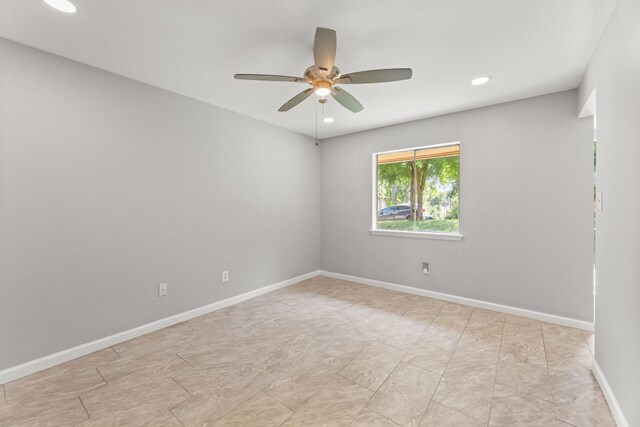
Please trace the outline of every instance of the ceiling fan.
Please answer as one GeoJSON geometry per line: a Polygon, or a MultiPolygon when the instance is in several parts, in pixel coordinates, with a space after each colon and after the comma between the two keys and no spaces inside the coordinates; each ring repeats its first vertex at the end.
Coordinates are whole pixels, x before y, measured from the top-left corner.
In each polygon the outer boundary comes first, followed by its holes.
{"type": "Polygon", "coordinates": [[[336,53],[336,32],[332,29],[317,27],[315,35],[313,52],[315,64],[307,68],[302,77],[258,74],[234,74],[235,79],[305,83],[312,86],[295,96],[280,107],[278,111],[283,112],[288,111],[303,101],[315,92],[320,98],[319,102],[323,103],[327,101],[326,96],[331,95],[336,101],[349,110],[355,113],[364,110],[362,104],[345,90],[334,85],[341,84],[360,84],[389,82],[410,79],[412,75],[412,68],[381,69],[364,71],[342,74],[334,64],[336,53]]]}

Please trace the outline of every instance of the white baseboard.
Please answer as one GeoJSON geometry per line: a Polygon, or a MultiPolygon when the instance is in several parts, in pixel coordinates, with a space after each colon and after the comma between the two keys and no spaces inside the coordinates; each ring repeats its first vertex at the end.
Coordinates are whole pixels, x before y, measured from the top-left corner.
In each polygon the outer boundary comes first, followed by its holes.
{"type": "Polygon", "coordinates": [[[600,387],[612,413],[618,427],[630,427],[611,388],[596,360],[594,359],[592,363],[592,371],[600,387]]]}
{"type": "Polygon", "coordinates": [[[267,286],[239,295],[165,318],[125,331],[49,355],[0,371],[0,384],[6,383],[94,352],[111,346],[185,321],[256,297],[275,290],[280,289],[319,275],[321,271],[314,271],[309,273],[267,286]]]}
{"type": "Polygon", "coordinates": [[[505,313],[534,319],[542,321],[589,331],[594,331],[594,323],[535,311],[504,305],[473,299],[431,291],[423,289],[401,285],[370,279],[338,273],[324,271],[320,271],[319,274],[329,277],[392,290],[446,301],[505,313]]]}
{"type": "Polygon", "coordinates": [[[125,331],[46,356],[0,371],[0,385],[17,379],[125,341],[144,335],[226,307],[305,280],[320,275],[388,289],[491,310],[526,317],[570,327],[593,331],[593,323],[519,308],[462,297],[370,279],[325,271],[318,270],[204,306],[159,320],[125,331]]]}

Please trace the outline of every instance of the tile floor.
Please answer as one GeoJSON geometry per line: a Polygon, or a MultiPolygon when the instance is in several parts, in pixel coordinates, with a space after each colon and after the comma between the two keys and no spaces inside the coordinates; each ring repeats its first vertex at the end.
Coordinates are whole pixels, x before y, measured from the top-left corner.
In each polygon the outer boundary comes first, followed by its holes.
{"type": "Polygon", "coordinates": [[[590,369],[594,341],[591,333],[542,322],[318,276],[301,283],[123,343],[9,383],[0,388],[0,426],[296,426],[301,425],[350,426],[615,426],[614,421],[590,369]]]}

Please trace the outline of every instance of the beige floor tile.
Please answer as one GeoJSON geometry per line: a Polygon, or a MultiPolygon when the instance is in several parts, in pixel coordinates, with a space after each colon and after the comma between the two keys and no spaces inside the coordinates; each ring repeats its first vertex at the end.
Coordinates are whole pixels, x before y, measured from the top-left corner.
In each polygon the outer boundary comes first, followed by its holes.
{"type": "Polygon", "coordinates": [[[5,384],[6,399],[8,403],[15,401],[25,402],[32,400],[40,400],[50,402],[68,400],[77,397],[81,394],[106,384],[96,368],[76,364],[71,361],[5,384]]]}
{"type": "Polygon", "coordinates": [[[149,421],[145,423],[142,427],[182,427],[182,423],[169,411],[165,411],[158,416],[149,421]]]}
{"type": "Polygon", "coordinates": [[[349,426],[358,415],[374,393],[372,391],[342,377],[336,377],[315,395],[286,421],[283,426],[317,425],[318,426],[349,426]]]}
{"type": "Polygon", "coordinates": [[[595,379],[595,378],[582,375],[575,376],[569,373],[565,374],[551,375],[551,380],[553,399],[555,406],[556,418],[567,423],[580,427],[587,426],[615,426],[615,422],[609,409],[605,399],[595,379]]]}
{"type": "Polygon", "coordinates": [[[528,319],[324,277],[314,278],[105,349],[24,378],[0,387],[0,426],[76,425],[197,426],[221,424],[252,425],[262,420],[279,424],[287,416],[287,425],[403,425],[460,426],[541,424],[554,427],[581,426],[613,426],[613,419],[591,370],[595,337],[589,332],[528,319]]]}
{"type": "Polygon", "coordinates": [[[399,427],[399,424],[392,421],[370,409],[365,407],[353,422],[350,426],[353,427],[399,427]]]}
{"type": "Polygon", "coordinates": [[[249,398],[235,389],[228,386],[221,385],[211,389],[205,393],[196,395],[185,400],[171,408],[172,413],[187,427],[192,426],[200,427],[212,424],[233,410],[249,398]]]}
{"type": "Polygon", "coordinates": [[[486,425],[478,421],[459,412],[453,410],[436,402],[432,401],[429,406],[425,415],[419,427],[481,427],[486,425]]]}
{"type": "Polygon", "coordinates": [[[411,365],[400,363],[378,390],[367,406],[387,418],[403,426],[418,426],[440,379],[440,375],[425,370],[411,365]]]}
{"type": "Polygon", "coordinates": [[[168,359],[166,362],[155,364],[132,373],[81,395],[82,401],[87,411],[91,417],[96,417],[105,416],[112,412],[121,402],[134,398],[139,395],[147,392],[166,380],[177,376],[193,369],[177,356],[172,359],[168,359]]]}
{"type": "Polygon", "coordinates": [[[503,332],[503,338],[518,337],[530,337],[542,339],[542,331],[541,322],[536,320],[507,314],[505,317],[503,332]]]}
{"type": "Polygon", "coordinates": [[[498,366],[496,381],[500,385],[512,387],[522,393],[527,393],[537,397],[548,401],[552,401],[552,395],[550,378],[546,366],[542,366],[525,363],[506,361],[501,361],[498,366]]]}
{"type": "Polygon", "coordinates": [[[545,367],[547,363],[544,343],[542,337],[526,336],[503,336],[500,352],[500,361],[504,362],[519,363],[525,363],[538,366],[545,367]]]}
{"type": "Polygon", "coordinates": [[[380,343],[370,346],[365,349],[343,369],[340,371],[340,375],[374,391],[378,389],[401,360],[405,352],[397,348],[380,343]]]}
{"type": "Polygon", "coordinates": [[[595,357],[595,334],[592,332],[585,331],[581,331],[589,349],[594,357],[595,357]]]}
{"type": "Polygon", "coordinates": [[[363,350],[373,344],[376,340],[360,336],[350,337],[352,336],[330,338],[330,334],[323,336],[317,337],[318,341],[322,346],[322,353],[327,355],[336,357],[348,361],[352,360],[363,350]]]}
{"type": "Polygon", "coordinates": [[[300,365],[308,364],[311,358],[312,363],[318,360],[321,351],[323,347],[316,338],[305,335],[301,335],[288,342],[280,348],[274,351],[269,353],[258,360],[256,364],[273,375],[280,376],[300,365]]]}
{"type": "Polygon", "coordinates": [[[424,334],[434,334],[444,336],[455,336],[459,338],[462,334],[467,324],[471,312],[462,313],[446,314],[441,311],[439,315],[434,319],[428,327],[424,334]]]}
{"type": "Polygon", "coordinates": [[[356,290],[351,289],[337,295],[329,296],[327,299],[326,304],[328,304],[339,308],[344,309],[360,301],[363,297],[362,293],[356,290]]]}
{"type": "Polygon", "coordinates": [[[414,302],[407,312],[402,317],[403,319],[407,319],[415,321],[420,321],[430,323],[441,311],[445,304],[444,302],[429,298],[420,298],[414,302]]]}
{"type": "Polygon", "coordinates": [[[497,427],[505,427],[528,426],[533,427],[552,426],[556,421],[554,407],[552,403],[538,398],[529,394],[521,393],[515,389],[497,384],[495,389],[489,425],[497,427]]]}
{"type": "Polygon", "coordinates": [[[161,350],[168,345],[184,344],[186,340],[190,337],[190,332],[191,328],[185,323],[181,323],[147,334],[146,334],[113,346],[113,348],[121,357],[138,357],[144,354],[155,352],[161,350]]]}
{"type": "Polygon", "coordinates": [[[457,371],[451,373],[447,370],[442,378],[434,395],[433,400],[448,407],[485,423],[488,422],[495,379],[495,369],[487,368],[474,368],[463,371],[457,371]]]}
{"type": "Polygon", "coordinates": [[[240,405],[235,409],[215,423],[214,426],[235,426],[239,427],[250,426],[272,426],[276,427],[282,424],[292,413],[288,408],[264,393],[260,392],[240,405]]]}
{"type": "Polygon", "coordinates": [[[505,314],[483,309],[475,309],[472,313],[466,328],[477,330],[486,334],[489,334],[501,336],[503,329],[505,317],[505,314]]]}
{"type": "Polygon", "coordinates": [[[325,358],[319,363],[311,367],[303,366],[274,381],[267,387],[263,390],[268,394],[292,410],[296,410],[307,401],[328,383],[334,379],[336,375],[346,364],[344,360],[330,356],[325,358]]]}
{"type": "Polygon", "coordinates": [[[565,372],[582,373],[589,376],[593,359],[586,342],[567,342],[550,339],[545,339],[545,343],[546,357],[550,374],[557,374],[565,372]]]}
{"type": "Polygon", "coordinates": [[[240,369],[231,371],[229,376],[225,380],[226,384],[248,397],[252,396],[273,382],[278,377],[257,366],[248,366],[240,369]]]}
{"type": "Polygon", "coordinates": [[[247,342],[245,344],[253,348],[263,355],[271,354],[286,345],[300,335],[299,333],[283,333],[276,330],[263,330],[250,335],[251,339],[247,342]]]}
{"type": "Polygon", "coordinates": [[[400,348],[405,349],[416,343],[428,326],[428,322],[403,318],[398,319],[395,321],[384,325],[377,331],[379,335],[379,340],[386,344],[400,348]]]}
{"type": "Polygon", "coordinates": [[[161,383],[147,392],[121,402],[106,413],[103,416],[92,418],[81,424],[82,427],[115,426],[137,426],[142,425],[152,420],[172,407],[190,398],[189,394],[173,380],[169,379],[161,383]]]}
{"type": "Polygon", "coordinates": [[[225,383],[231,374],[223,368],[213,368],[209,369],[193,369],[182,372],[174,377],[177,383],[194,396],[205,394],[219,387],[219,385],[225,383]]]}
{"type": "Polygon", "coordinates": [[[221,369],[232,370],[253,364],[264,356],[253,348],[247,345],[227,346],[229,345],[216,345],[212,346],[203,346],[193,347],[177,354],[194,368],[200,369],[223,368],[221,369]]]}
{"type": "Polygon", "coordinates": [[[468,320],[472,313],[474,309],[473,307],[452,303],[447,302],[443,305],[441,310],[439,316],[455,315],[459,316],[464,317],[468,320]]]}
{"type": "Polygon", "coordinates": [[[443,374],[455,350],[462,332],[459,334],[450,333],[446,334],[436,333],[428,329],[413,345],[408,348],[406,353],[403,358],[403,361],[439,374],[443,374]]]}
{"type": "Polygon", "coordinates": [[[543,334],[545,339],[552,339],[561,341],[565,342],[584,343],[584,338],[581,330],[573,328],[542,322],[542,326],[543,334]]]}
{"type": "Polygon", "coordinates": [[[21,427],[48,426],[56,425],[61,426],[75,426],[89,418],[79,398],[75,398],[63,400],[58,400],[53,403],[41,396],[39,399],[27,402],[17,401],[8,403],[4,405],[0,405],[0,426],[21,427]]]}
{"type": "Polygon", "coordinates": [[[120,358],[120,355],[111,347],[110,347],[94,352],[73,360],[67,363],[73,366],[77,369],[84,368],[89,369],[94,368],[98,368],[109,364],[120,358]]]}
{"type": "Polygon", "coordinates": [[[497,364],[501,347],[501,337],[492,333],[486,334],[484,332],[474,329],[466,329],[459,341],[447,370],[458,369],[465,369],[477,366],[493,366],[497,364]]]}
{"type": "Polygon", "coordinates": [[[466,348],[461,347],[459,343],[446,369],[445,374],[448,379],[462,379],[470,374],[488,376],[495,379],[498,361],[498,353],[499,343],[493,344],[474,345],[466,348]]]}
{"type": "Polygon", "coordinates": [[[107,364],[97,367],[98,370],[102,377],[108,382],[114,381],[141,369],[158,364],[163,364],[170,360],[174,359],[177,354],[190,346],[182,343],[178,344],[171,343],[166,346],[152,352],[139,355],[131,355],[126,357],[122,357],[107,364]]]}

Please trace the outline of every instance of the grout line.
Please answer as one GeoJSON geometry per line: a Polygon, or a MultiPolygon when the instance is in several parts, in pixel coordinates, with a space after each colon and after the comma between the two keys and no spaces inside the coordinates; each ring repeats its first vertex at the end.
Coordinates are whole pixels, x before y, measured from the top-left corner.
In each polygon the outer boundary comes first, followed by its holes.
{"type": "Polygon", "coordinates": [[[100,376],[106,385],[108,383],[107,381],[101,373],[98,368],[99,367],[95,367],[95,368],[97,372],[100,376]]]}
{"type": "Polygon", "coordinates": [[[115,350],[114,346],[109,346],[111,347],[107,347],[110,348],[118,357],[118,359],[122,359],[122,355],[120,355],[116,349],[115,350]]]}
{"type": "Polygon", "coordinates": [[[504,328],[506,317],[505,315],[502,322],[502,329],[500,339],[500,344],[498,352],[498,356],[496,364],[496,368],[493,387],[492,391],[492,395],[490,405],[489,417],[488,418],[487,423],[491,423],[491,415],[494,401],[496,384],[497,382],[497,377],[500,361],[500,356],[502,349],[503,340],[504,334],[504,328]]]}
{"type": "Polygon", "coordinates": [[[367,406],[370,401],[372,400],[375,395],[375,392],[373,397],[366,403],[358,414],[353,420],[350,425],[352,425],[355,421],[361,414],[364,410],[365,409],[367,409],[382,417],[386,419],[395,425],[401,426],[398,423],[384,415],[367,406]]]}
{"type": "MultiPolygon", "coordinates": [[[[369,390],[373,392],[371,396],[363,406],[359,412],[354,418],[350,424],[351,426],[355,420],[362,412],[365,408],[372,410],[372,409],[367,407],[369,403],[377,393],[377,391],[374,391],[367,387],[365,387],[358,383],[352,380],[341,375],[340,376],[351,382],[369,390]]],[[[391,374],[389,374],[383,383],[384,384],[390,375],[391,374]]],[[[392,371],[393,372],[397,366],[397,364],[392,371]]],[[[378,414],[380,415],[387,419],[389,418],[382,416],[384,415],[378,414]]]]}
{"type": "Polygon", "coordinates": [[[194,369],[197,369],[192,365],[190,363],[177,353],[175,355],[189,366],[194,369]]]}
{"type": "MultiPolygon", "coordinates": [[[[298,410],[290,407],[275,397],[273,396],[267,391],[266,390],[269,386],[269,385],[262,389],[261,391],[274,400],[279,403],[292,412],[292,414],[296,412],[298,410]]],[[[311,398],[316,395],[319,390],[310,397],[302,403],[298,409],[308,402],[311,398]]],[[[327,385],[326,384],[321,387],[322,388],[327,385]]],[[[273,381],[277,381],[277,379],[273,381]]]]}
{"type": "Polygon", "coordinates": [[[84,410],[87,415],[88,418],[91,419],[91,417],[87,410],[85,405],[80,396],[78,396],[78,398],[84,410]]]}
{"type": "Polygon", "coordinates": [[[184,423],[174,414],[172,410],[174,408],[170,408],[169,411],[176,420],[183,426],[184,426],[184,423]]]}
{"type": "MultiPolygon", "coordinates": [[[[404,362],[412,366],[415,366],[440,376],[439,377],[438,381],[424,411],[420,417],[418,421],[418,425],[421,424],[428,411],[428,409],[438,388],[446,370],[442,372],[442,374],[432,371],[428,369],[422,368],[409,362],[404,362]]],[[[436,315],[433,317],[421,335],[414,343],[414,345],[421,339],[437,317],[438,317],[444,308],[446,304],[442,304],[436,315]]],[[[455,348],[452,354],[452,357],[455,352],[455,348]]],[[[448,366],[449,361],[446,365],[448,366]]],[[[466,323],[465,327],[466,330],[466,323]]],[[[456,347],[457,349],[457,342],[456,347]]],[[[467,323],[468,324],[469,319],[467,323]]],[[[459,342],[460,337],[458,341],[459,342]]]]}
{"type": "MultiPolygon", "coordinates": [[[[181,388],[186,392],[192,397],[196,397],[183,386],[174,378],[172,376],[171,380],[172,380],[181,388]]],[[[174,405],[174,407],[176,406],[178,405],[174,405]]],[[[181,401],[180,403],[182,403],[181,401]]]]}
{"type": "Polygon", "coordinates": [[[275,400],[282,404],[283,406],[292,411],[292,413],[279,425],[281,426],[286,423],[289,419],[304,407],[314,397],[328,386],[335,378],[339,376],[355,384],[360,385],[349,379],[342,376],[339,372],[335,374],[333,378],[319,388],[315,393],[302,403],[300,405],[296,410],[294,410],[266,392],[265,393],[275,400]]]}
{"type": "MultiPolygon", "coordinates": [[[[447,372],[451,361],[457,350],[462,337],[467,330],[468,324],[474,311],[477,309],[473,308],[468,317],[464,327],[456,343],[456,345],[448,361],[444,371],[437,385],[433,395],[430,402],[435,400],[432,399],[436,394],[440,384],[447,372]]],[[[462,413],[454,409],[450,408],[442,403],[435,401],[437,403],[447,408],[456,412],[462,413]]],[[[482,422],[482,421],[470,416],[466,414],[463,414],[464,415],[477,421],[482,422]]],[[[424,415],[423,413],[423,419],[426,412],[426,410],[424,415]]],[[[483,424],[489,424],[488,423],[483,424]]]]}
{"type": "Polygon", "coordinates": [[[547,371],[547,375],[549,376],[549,381],[550,379],[550,373],[548,365],[548,361],[546,345],[546,341],[544,335],[544,330],[542,327],[542,322],[540,322],[539,325],[542,338],[543,347],[545,358],[545,367],[547,371]]]}
{"type": "Polygon", "coordinates": [[[595,331],[593,332],[588,332],[594,336],[594,348],[593,352],[591,347],[592,346],[590,346],[586,336],[585,335],[585,331],[580,330],[582,336],[591,354],[593,359],[595,359],[595,331]]]}
{"type": "MultiPolygon", "coordinates": [[[[434,402],[433,397],[434,397],[442,379],[444,377],[444,373],[443,373],[438,380],[438,381],[434,390],[424,411],[420,417],[420,418],[417,425],[421,425],[423,420],[427,413],[432,402],[434,402]]],[[[433,372],[428,370],[427,370],[429,372],[433,372]]],[[[439,404],[441,403],[437,402],[435,402],[439,404]]]]}

